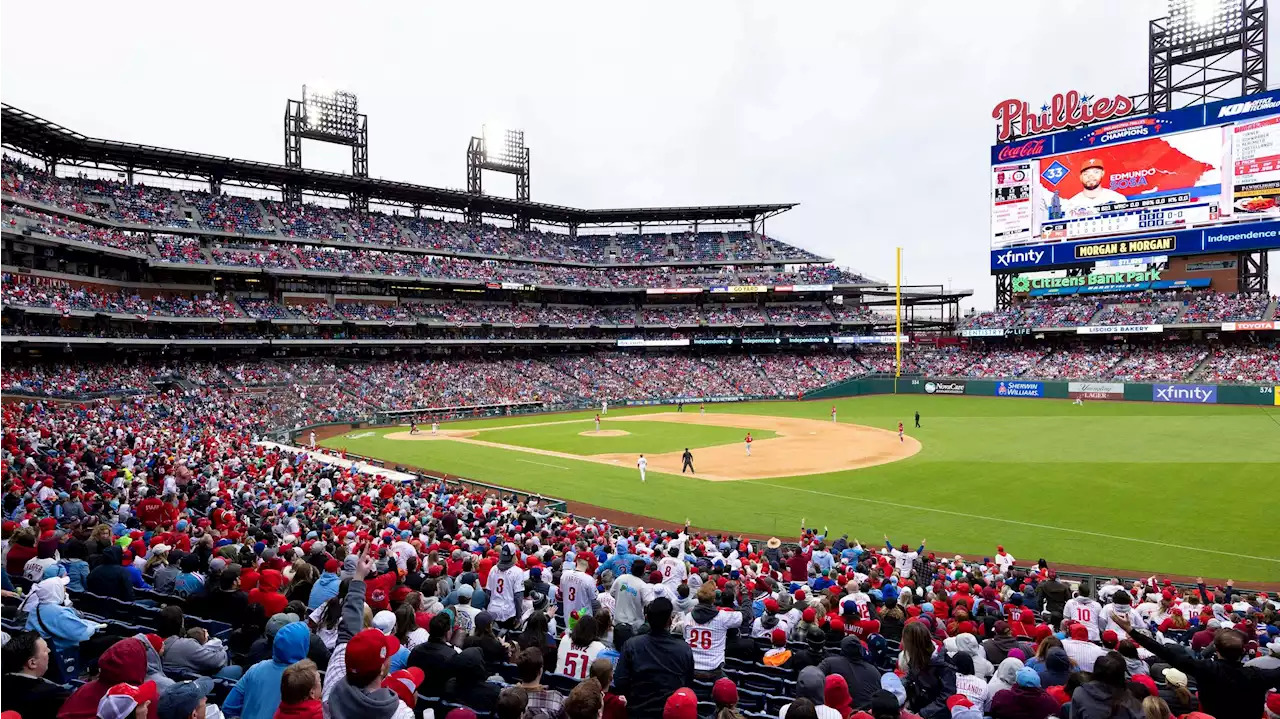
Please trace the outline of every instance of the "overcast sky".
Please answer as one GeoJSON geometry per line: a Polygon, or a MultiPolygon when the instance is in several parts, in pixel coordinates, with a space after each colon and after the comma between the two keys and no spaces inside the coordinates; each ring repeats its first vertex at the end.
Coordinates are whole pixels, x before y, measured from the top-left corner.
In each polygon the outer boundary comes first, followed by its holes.
{"type": "MultiPolygon", "coordinates": [[[[305,82],[354,91],[369,118],[371,175],[436,186],[465,187],[465,143],[485,123],[523,128],[532,151],[532,199],[587,208],[799,201],[800,207],[769,222],[767,232],[880,278],[892,279],[895,246],[904,247],[905,280],[973,289],[979,309],[993,305],[993,283],[988,273],[988,173],[994,104],[1011,96],[1039,104],[1058,91],[1130,95],[1146,89],[1147,21],[1165,14],[1166,0],[832,2],[724,1],[674,2],[224,2],[212,4],[2,1],[2,100],[87,135],[272,162],[283,161],[283,105],[305,82]]],[[[349,154],[315,143],[303,144],[307,167],[350,171],[349,154]]],[[[511,196],[514,179],[488,174],[485,189],[511,196]]]]}

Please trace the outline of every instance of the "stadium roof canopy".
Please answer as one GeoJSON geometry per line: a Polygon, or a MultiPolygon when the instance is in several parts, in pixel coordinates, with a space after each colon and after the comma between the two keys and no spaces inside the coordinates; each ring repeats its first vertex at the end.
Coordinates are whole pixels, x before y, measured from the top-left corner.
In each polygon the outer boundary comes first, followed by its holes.
{"type": "Polygon", "coordinates": [[[3,145],[34,156],[53,159],[60,163],[97,165],[170,176],[201,177],[216,181],[250,186],[276,188],[295,186],[316,194],[334,196],[366,195],[371,201],[457,212],[476,210],[484,214],[528,217],[530,221],[550,224],[577,225],[662,224],[752,222],[787,211],[799,203],[649,208],[583,209],[483,195],[381,179],[357,177],[340,173],[287,167],[282,165],[89,137],[4,103],[0,108],[3,127],[3,145]]]}

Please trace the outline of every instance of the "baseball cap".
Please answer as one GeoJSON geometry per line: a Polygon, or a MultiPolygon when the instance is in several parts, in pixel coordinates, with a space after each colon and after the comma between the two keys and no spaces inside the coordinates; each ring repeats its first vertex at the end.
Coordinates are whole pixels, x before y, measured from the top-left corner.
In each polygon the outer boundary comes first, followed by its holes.
{"type": "Polygon", "coordinates": [[[666,701],[663,712],[663,719],[697,719],[697,698],[691,689],[683,687],[674,692],[666,701]]]}
{"type": "Polygon", "coordinates": [[[1101,159],[1095,158],[1090,158],[1081,166],[1080,170],[1081,172],[1093,168],[1104,169],[1104,165],[1101,159]]]}
{"type": "Polygon", "coordinates": [[[362,631],[354,636],[347,644],[346,657],[347,672],[367,673],[379,670],[387,659],[399,650],[400,644],[396,637],[385,635],[378,629],[370,628],[362,631]]]}
{"type": "Polygon", "coordinates": [[[458,594],[460,598],[472,599],[474,593],[474,586],[467,584],[463,584],[458,589],[458,594]]]}
{"type": "Polygon", "coordinates": [[[396,617],[393,612],[386,610],[381,610],[375,614],[372,620],[372,627],[377,629],[384,634],[390,634],[394,632],[396,624],[396,617]]]}
{"type": "Polygon", "coordinates": [[[157,687],[153,681],[148,681],[136,686],[125,683],[120,683],[110,687],[98,704],[97,716],[101,719],[124,719],[132,714],[138,706],[144,703],[157,701],[157,687]]]}
{"type": "Polygon", "coordinates": [[[773,646],[777,647],[786,646],[787,636],[785,629],[780,628],[774,628],[771,633],[771,642],[773,646]]]}
{"type": "Polygon", "coordinates": [[[494,617],[492,613],[485,611],[481,611],[474,617],[474,625],[477,630],[482,629],[491,625],[494,623],[494,617]]]}
{"type": "Polygon", "coordinates": [[[771,613],[777,613],[779,610],[779,605],[777,601],[771,597],[765,599],[763,603],[765,610],[771,613]]]}
{"type": "Polygon", "coordinates": [[[957,706],[968,707],[973,707],[972,701],[962,694],[955,694],[947,699],[946,703],[947,709],[954,710],[957,706]]]}
{"type": "Polygon", "coordinates": [[[726,677],[722,677],[715,682],[713,686],[712,696],[714,703],[726,705],[736,705],[739,700],[738,690],[733,680],[726,677]]]}
{"type": "Polygon", "coordinates": [[[159,698],[156,709],[156,713],[160,719],[187,719],[197,708],[201,699],[208,696],[213,690],[214,686],[212,680],[206,677],[201,677],[195,680],[175,683],[166,689],[159,698]]]}
{"type": "Polygon", "coordinates": [[[1039,688],[1041,683],[1039,675],[1035,669],[1024,666],[1016,672],[1016,681],[1019,687],[1032,687],[1039,688]]]}
{"type": "Polygon", "coordinates": [[[409,707],[413,707],[416,702],[415,694],[416,690],[425,679],[424,671],[417,667],[411,667],[391,673],[383,680],[382,686],[391,690],[409,707]]]}

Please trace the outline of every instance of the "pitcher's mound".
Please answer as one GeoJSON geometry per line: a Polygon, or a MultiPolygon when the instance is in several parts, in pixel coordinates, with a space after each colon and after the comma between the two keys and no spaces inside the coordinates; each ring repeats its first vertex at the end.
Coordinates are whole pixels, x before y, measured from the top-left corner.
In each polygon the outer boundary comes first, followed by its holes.
{"type": "Polygon", "coordinates": [[[631,434],[628,431],[612,429],[607,429],[605,430],[579,432],[579,436],[596,437],[612,437],[625,436],[631,434]]]}

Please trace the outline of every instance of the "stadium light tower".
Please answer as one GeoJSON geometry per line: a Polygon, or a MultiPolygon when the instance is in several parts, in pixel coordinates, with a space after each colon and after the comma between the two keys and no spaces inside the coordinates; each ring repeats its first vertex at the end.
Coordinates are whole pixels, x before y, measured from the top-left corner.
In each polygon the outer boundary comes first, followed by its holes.
{"type": "MultiPolygon", "coordinates": [[[[484,125],[480,136],[471,137],[467,152],[467,190],[469,194],[478,196],[483,194],[482,183],[482,172],[487,170],[516,175],[516,200],[530,202],[530,152],[525,143],[523,130],[505,129],[484,125]]],[[[519,229],[529,230],[529,219],[527,215],[517,215],[513,220],[519,229]]],[[[482,219],[478,210],[468,210],[467,220],[477,225],[482,219]]]]}
{"type": "Polygon", "coordinates": [[[1168,0],[1168,16],[1151,21],[1149,25],[1149,112],[1159,112],[1262,92],[1267,89],[1266,64],[1267,0],[1168,0]]]}
{"type": "MultiPolygon", "coordinates": [[[[308,139],[349,146],[352,150],[352,174],[356,177],[368,177],[368,142],[367,115],[359,112],[358,97],[353,93],[339,90],[330,91],[315,85],[303,85],[302,100],[287,100],[284,122],[285,166],[302,169],[302,139],[308,139]]],[[[368,195],[351,194],[350,199],[351,208],[363,211],[368,209],[368,195]]],[[[301,202],[301,188],[289,185],[284,192],[286,202],[301,202]]]]}

